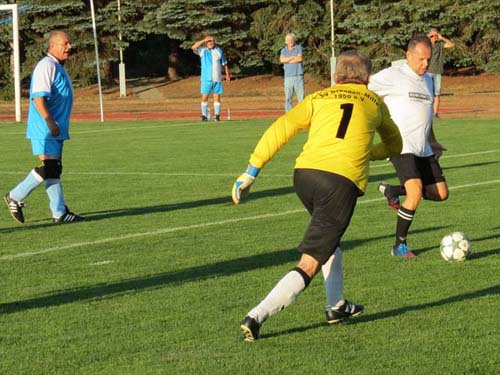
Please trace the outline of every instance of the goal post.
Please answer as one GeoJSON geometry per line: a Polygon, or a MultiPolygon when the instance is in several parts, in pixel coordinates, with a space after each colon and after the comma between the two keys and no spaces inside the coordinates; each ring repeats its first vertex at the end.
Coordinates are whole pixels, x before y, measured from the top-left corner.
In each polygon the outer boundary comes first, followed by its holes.
{"type": "Polygon", "coordinates": [[[21,95],[20,72],[20,63],[19,40],[18,11],[18,4],[10,4],[8,5],[0,5],[0,10],[11,11],[12,13],[13,44],[14,66],[14,81],[15,103],[15,116],[16,122],[21,122],[21,95]]]}

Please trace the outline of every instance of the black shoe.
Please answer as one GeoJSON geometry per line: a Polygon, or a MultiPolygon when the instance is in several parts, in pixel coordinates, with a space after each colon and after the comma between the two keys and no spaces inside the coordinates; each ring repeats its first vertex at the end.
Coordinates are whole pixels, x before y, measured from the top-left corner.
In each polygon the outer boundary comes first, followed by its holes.
{"type": "Polygon", "coordinates": [[[220,120],[220,115],[215,115],[214,121],[217,122],[221,121],[220,120]]]}
{"type": "Polygon", "coordinates": [[[57,218],[53,218],[53,222],[56,223],[67,223],[84,221],[86,219],[85,218],[70,211],[66,205],[65,207],[66,211],[61,217],[57,218]]]}
{"type": "Polygon", "coordinates": [[[203,122],[207,122],[208,120],[208,118],[206,116],[202,115],[201,118],[202,123],[203,122]]]}
{"type": "Polygon", "coordinates": [[[399,196],[396,195],[392,193],[392,190],[390,184],[383,182],[381,182],[378,186],[378,191],[382,193],[386,198],[389,206],[393,210],[397,211],[400,207],[400,203],[399,196]]]}
{"type": "Polygon", "coordinates": [[[362,313],[365,306],[352,303],[346,300],[345,300],[343,305],[326,310],[326,317],[329,324],[334,324],[347,319],[358,315],[362,313]]]}
{"type": "Polygon", "coordinates": [[[247,315],[241,323],[240,326],[241,333],[242,331],[244,341],[248,341],[251,342],[259,338],[259,331],[261,326],[260,325],[256,320],[248,316],[247,315]]]}
{"type": "Polygon", "coordinates": [[[24,202],[20,202],[13,200],[15,199],[10,198],[10,193],[6,193],[8,194],[5,194],[4,199],[6,203],[12,217],[19,223],[24,223],[25,219],[24,218],[23,212],[22,210],[25,205],[24,202]]]}

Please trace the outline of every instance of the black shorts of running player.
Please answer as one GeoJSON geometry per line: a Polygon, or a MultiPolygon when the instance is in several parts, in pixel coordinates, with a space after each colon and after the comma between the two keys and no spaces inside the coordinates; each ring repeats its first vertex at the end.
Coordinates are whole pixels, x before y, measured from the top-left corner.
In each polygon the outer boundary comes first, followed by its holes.
{"type": "Polygon", "coordinates": [[[341,238],[348,226],[354,211],[359,191],[355,184],[347,178],[333,173],[310,169],[294,169],[294,187],[298,196],[311,215],[311,220],[300,245],[298,251],[309,255],[316,259],[320,264],[324,264],[334,252],[339,244],[341,238]]]}
{"type": "Polygon", "coordinates": [[[390,158],[391,161],[395,168],[398,177],[402,186],[407,181],[411,179],[421,179],[424,186],[435,184],[439,182],[444,182],[445,178],[442,170],[438,162],[434,156],[424,157],[418,157],[412,154],[402,154],[390,158]]]}

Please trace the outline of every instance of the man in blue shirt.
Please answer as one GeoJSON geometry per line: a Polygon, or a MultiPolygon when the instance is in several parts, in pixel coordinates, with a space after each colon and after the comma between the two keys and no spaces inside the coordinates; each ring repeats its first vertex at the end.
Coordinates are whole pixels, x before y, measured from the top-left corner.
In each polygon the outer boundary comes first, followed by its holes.
{"type": "Polygon", "coordinates": [[[286,47],[282,48],[280,54],[280,61],[283,65],[284,71],[285,110],[288,112],[293,107],[293,99],[294,91],[297,96],[298,102],[302,101],[304,97],[304,84],[302,64],[303,56],[302,47],[294,42],[297,40],[293,32],[286,35],[285,41],[286,47]]]}
{"type": "Polygon", "coordinates": [[[27,138],[31,140],[33,155],[37,155],[42,165],[33,168],[25,179],[12,190],[3,197],[13,218],[20,223],[24,223],[23,200],[36,188],[44,182],[49,199],[54,223],[66,223],[78,221],[82,221],[84,218],[71,212],[65,204],[61,183],[63,142],[69,138],[69,125],[73,102],[73,89],[71,80],[63,66],[68,58],[72,48],[67,34],[61,31],[52,31],[49,36],[47,55],[38,62],[33,72],[30,87],[30,102],[27,126],[27,138]]]}
{"type": "Polygon", "coordinates": [[[228,65],[222,50],[215,45],[215,37],[208,34],[205,38],[195,43],[191,47],[194,53],[201,57],[201,86],[200,93],[202,94],[201,103],[201,107],[202,121],[208,121],[209,117],[208,112],[208,99],[210,92],[213,92],[214,104],[214,121],[220,121],[220,112],[221,108],[220,101],[220,96],[223,92],[222,77],[222,65],[224,68],[226,81],[230,83],[230,75],[228,65]]]}

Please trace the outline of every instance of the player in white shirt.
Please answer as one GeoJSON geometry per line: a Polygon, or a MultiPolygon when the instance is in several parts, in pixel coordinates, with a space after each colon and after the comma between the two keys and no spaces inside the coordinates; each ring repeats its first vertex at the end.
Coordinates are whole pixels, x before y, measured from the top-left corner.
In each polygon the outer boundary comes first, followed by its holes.
{"type": "Polygon", "coordinates": [[[406,238],[417,208],[422,198],[437,201],[447,200],[448,194],[448,188],[441,168],[438,161],[444,148],[436,141],[432,128],[433,110],[433,85],[431,77],[426,73],[428,68],[431,55],[432,45],[427,35],[417,35],[409,41],[406,56],[406,63],[385,69],[370,77],[368,88],[383,97],[389,109],[392,118],[397,125],[401,133],[403,141],[403,148],[401,154],[390,159],[394,166],[401,185],[395,186],[382,182],[377,189],[387,197],[390,207],[397,211],[396,239],[392,251],[392,255],[408,258],[415,257],[414,253],[408,249],[406,238]],[[404,202],[400,204],[399,199],[400,195],[406,195],[404,202]]]}

